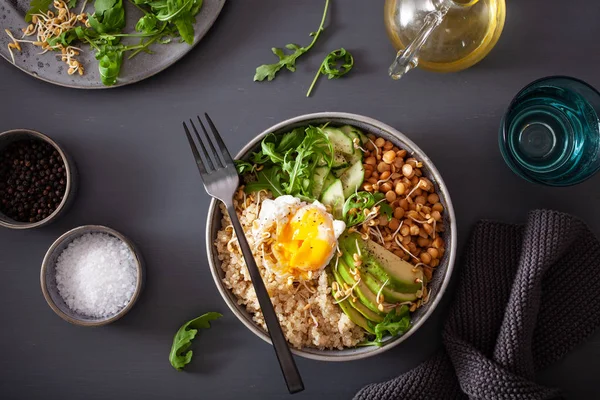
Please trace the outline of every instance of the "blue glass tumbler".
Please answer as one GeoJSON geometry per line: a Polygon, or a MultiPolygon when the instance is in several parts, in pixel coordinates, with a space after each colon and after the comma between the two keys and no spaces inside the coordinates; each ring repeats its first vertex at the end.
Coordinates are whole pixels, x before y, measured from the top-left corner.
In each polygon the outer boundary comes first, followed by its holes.
{"type": "Polygon", "coordinates": [[[510,105],[502,121],[499,139],[500,148],[505,161],[516,174],[529,181],[552,186],[567,186],[579,183],[589,178],[600,169],[600,93],[590,85],[578,79],[560,76],[542,78],[530,84],[519,92],[510,105]]]}

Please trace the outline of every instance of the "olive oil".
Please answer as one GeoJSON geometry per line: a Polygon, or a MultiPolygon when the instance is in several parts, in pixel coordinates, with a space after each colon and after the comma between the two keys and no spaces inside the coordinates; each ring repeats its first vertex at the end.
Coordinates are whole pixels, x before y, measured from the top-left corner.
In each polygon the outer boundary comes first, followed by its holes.
{"type": "Polygon", "coordinates": [[[454,72],[468,68],[480,61],[490,52],[497,42],[500,36],[504,25],[506,9],[504,0],[386,0],[384,12],[387,33],[395,48],[400,51],[406,49],[417,37],[428,20],[435,14],[440,20],[439,25],[433,29],[420,49],[414,64],[427,70],[439,72],[454,72]]]}

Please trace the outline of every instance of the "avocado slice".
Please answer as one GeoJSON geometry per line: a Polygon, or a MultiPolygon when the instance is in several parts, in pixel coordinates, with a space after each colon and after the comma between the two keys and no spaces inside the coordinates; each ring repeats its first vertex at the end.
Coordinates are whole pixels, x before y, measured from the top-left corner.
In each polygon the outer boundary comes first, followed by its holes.
{"type": "MultiPolygon", "coordinates": [[[[350,304],[352,302],[347,299],[337,303],[343,311],[348,317],[352,322],[361,327],[371,334],[375,334],[374,330],[370,325],[368,320],[350,304]]],[[[332,293],[335,299],[335,292],[332,287],[332,293]]]]}
{"type": "Polygon", "coordinates": [[[421,289],[425,278],[423,274],[423,269],[410,264],[382,246],[371,240],[361,242],[362,258],[368,272],[381,282],[384,282],[389,279],[389,286],[398,292],[407,293],[412,293],[421,289]]]}
{"type": "MultiPolygon", "coordinates": [[[[382,322],[385,318],[379,314],[374,312],[367,307],[359,301],[353,301],[348,299],[349,304],[363,315],[367,319],[376,323],[382,322]]],[[[345,282],[338,271],[332,266],[332,271],[335,279],[342,287],[345,282]]]]}
{"type": "Polygon", "coordinates": [[[414,293],[422,288],[422,282],[425,280],[422,268],[413,266],[372,240],[365,241],[357,234],[350,234],[340,240],[341,245],[344,255],[343,257],[346,262],[353,262],[353,254],[357,252],[356,245],[357,239],[361,251],[363,264],[362,269],[367,271],[375,278],[381,282],[384,282],[389,279],[388,285],[396,291],[403,293],[414,293]]]}
{"type": "Polygon", "coordinates": [[[409,302],[417,300],[417,296],[416,293],[404,293],[394,290],[391,286],[385,285],[382,290],[383,283],[376,279],[374,276],[367,272],[363,272],[361,275],[362,279],[370,290],[376,293],[378,293],[381,288],[381,293],[384,297],[385,301],[391,303],[398,303],[409,302]]]}
{"type": "Polygon", "coordinates": [[[356,285],[354,290],[362,304],[375,313],[381,315],[386,315],[379,311],[376,297],[376,293],[372,292],[361,279],[358,283],[356,282],[350,273],[349,268],[345,261],[341,258],[338,262],[338,271],[343,280],[349,285],[352,286],[356,285]]]}

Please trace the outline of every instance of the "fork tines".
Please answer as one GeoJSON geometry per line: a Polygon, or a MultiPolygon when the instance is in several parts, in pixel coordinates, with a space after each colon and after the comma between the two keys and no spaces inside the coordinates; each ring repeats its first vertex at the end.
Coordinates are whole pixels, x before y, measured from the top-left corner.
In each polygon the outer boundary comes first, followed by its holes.
{"type": "Polygon", "coordinates": [[[208,114],[203,113],[212,132],[212,136],[206,129],[199,115],[197,118],[203,134],[199,133],[192,119],[188,120],[201,150],[199,151],[194,139],[189,130],[186,122],[183,122],[183,126],[201,174],[209,173],[216,170],[230,166],[234,166],[233,161],[218,131],[208,114]],[[210,149],[210,151],[207,151],[207,144],[210,149]],[[215,150],[217,146],[220,151],[215,150]]]}

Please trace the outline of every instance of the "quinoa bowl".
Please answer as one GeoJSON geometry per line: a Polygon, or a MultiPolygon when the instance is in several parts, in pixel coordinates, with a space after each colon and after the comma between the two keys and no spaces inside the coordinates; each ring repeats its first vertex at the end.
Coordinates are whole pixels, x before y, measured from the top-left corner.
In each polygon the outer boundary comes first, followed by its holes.
{"type": "MultiPolygon", "coordinates": [[[[300,116],[280,123],[263,132],[244,147],[235,158],[248,161],[267,136],[276,137],[305,126],[354,127],[364,133],[364,139],[377,138],[387,149],[400,155],[407,160],[406,164],[412,162],[418,175],[417,183],[411,191],[407,185],[408,199],[415,190],[427,200],[429,191],[433,204],[423,201],[418,210],[424,207],[430,213],[438,207],[443,213],[437,213],[438,229],[429,227],[430,236],[421,230],[422,237],[415,236],[410,248],[403,247],[409,242],[398,241],[398,245],[414,258],[414,260],[399,249],[394,253],[417,265],[412,269],[429,271],[418,297],[410,306],[410,327],[399,336],[387,336],[375,346],[364,346],[373,330],[357,321],[342,307],[348,296],[337,295],[345,289],[331,282],[333,273],[327,272],[328,277],[318,276],[308,290],[294,282],[295,293],[301,293],[299,298],[287,293],[283,283],[273,279],[269,267],[262,272],[284,332],[294,354],[312,359],[327,361],[345,361],[370,357],[398,345],[420,328],[438,305],[452,274],[457,244],[455,215],[448,191],[440,175],[429,158],[408,138],[393,128],[373,119],[355,114],[327,112],[300,116]],[[441,248],[431,245],[440,242],[441,248]],[[426,254],[429,247],[436,247],[426,254]]],[[[244,325],[263,340],[270,343],[256,302],[253,297],[253,289],[242,262],[236,257],[232,248],[227,248],[233,238],[227,231],[228,216],[224,215],[219,202],[213,200],[209,209],[206,237],[207,252],[212,275],[219,291],[228,306],[244,325]]],[[[244,227],[245,212],[257,214],[264,199],[274,196],[259,191],[257,196],[244,197],[243,203],[251,211],[238,211],[244,227]]],[[[363,176],[389,176],[391,172],[378,172],[378,166],[370,165],[370,157],[361,160],[366,172],[363,176]]],[[[371,139],[371,144],[355,144],[367,156],[375,144],[371,139]]],[[[369,185],[366,178],[360,184],[374,193],[380,185],[369,185]]],[[[393,192],[386,197],[392,205],[401,202],[393,192]]],[[[394,235],[402,229],[402,215],[397,217],[394,235]]],[[[343,234],[367,235],[356,230],[346,229],[343,234]]],[[[341,253],[338,245],[335,261],[336,272],[341,253]]],[[[388,233],[392,230],[382,222],[381,230],[388,233]]],[[[386,281],[377,293],[377,303],[383,296],[381,292],[386,281]]],[[[387,200],[382,189],[381,200],[377,204],[387,200]]],[[[379,150],[375,148],[377,159],[381,160],[379,150]]],[[[362,264],[354,254],[356,266],[362,264]]],[[[387,215],[391,225],[395,219],[387,215]]],[[[411,178],[415,175],[409,165],[410,173],[411,178]]],[[[333,261],[326,267],[332,270],[333,261]]],[[[359,304],[353,294],[351,300],[359,304]]],[[[365,316],[373,313],[365,309],[365,316]]],[[[362,226],[368,232],[369,228],[362,226]]]]}

